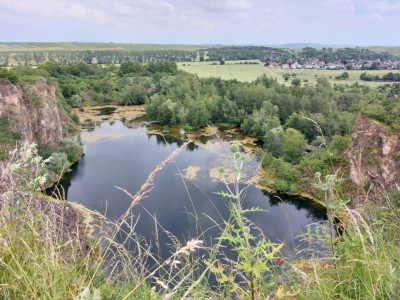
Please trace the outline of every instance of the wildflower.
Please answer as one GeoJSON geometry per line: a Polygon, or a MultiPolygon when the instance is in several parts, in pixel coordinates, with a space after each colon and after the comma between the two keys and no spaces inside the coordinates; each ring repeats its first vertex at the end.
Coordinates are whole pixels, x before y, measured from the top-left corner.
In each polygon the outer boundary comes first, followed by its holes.
{"type": "Polygon", "coordinates": [[[239,151],[239,149],[238,145],[234,144],[233,143],[230,147],[231,152],[234,153],[235,153],[239,151]]]}
{"type": "Polygon", "coordinates": [[[330,265],[325,263],[322,263],[322,267],[325,268],[329,269],[330,267],[330,265]]]}
{"type": "Polygon", "coordinates": [[[276,263],[280,265],[283,264],[284,261],[283,258],[280,257],[276,259],[276,263]]]}
{"type": "Polygon", "coordinates": [[[308,270],[306,266],[303,266],[302,270],[304,273],[308,273],[308,270]]]}

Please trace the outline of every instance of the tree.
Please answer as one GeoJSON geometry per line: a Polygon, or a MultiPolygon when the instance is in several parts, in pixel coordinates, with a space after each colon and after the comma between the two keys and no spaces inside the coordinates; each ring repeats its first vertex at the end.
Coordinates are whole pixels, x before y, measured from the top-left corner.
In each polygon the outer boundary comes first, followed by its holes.
{"type": "Polygon", "coordinates": [[[81,97],[79,95],[75,94],[72,97],[67,99],[67,103],[73,107],[75,108],[80,107],[82,106],[82,102],[83,102],[81,97]]]}
{"type": "Polygon", "coordinates": [[[342,74],[335,77],[335,79],[340,80],[345,80],[349,78],[349,73],[347,72],[343,72],[342,74]]]}
{"type": "Polygon", "coordinates": [[[298,78],[294,78],[291,82],[292,86],[295,87],[300,87],[301,85],[301,80],[298,78]]]}
{"type": "Polygon", "coordinates": [[[264,101],[261,110],[254,110],[253,114],[246,118],[242,124],[241,127],[244,132],[261,140],[264,138],[267,131],[280,126],[280,122],[278,116],[279,109],[269,101],[264,101]]]}
{"type": "Polygon", "coordinates": [[[147,98],[147,96],[144,88],[142,85],[136,84],[138,85],[130,86],[126,87],[124,91],[123,92],[121,100],[121,104],[126,105],[140,105],[145,103],[147,98]]]}
{"type": "Polygon", "coordinates": [[[292,128],[287,128],[282,135],[282,150],[283,158],[287,161],[295,164],[299,163],[304,152],[304,149],[306,145],[306,142],[303,135],[297,130],[292,128]]]}
{"type": "Polygon", "coordinates": [[[284,126],[284,128],[293,128],[300,131],[301,133],[305,135],[306,139],[310,142],[314,140],[318,134],[318,133],[314,125],[311,121],[306,119],[304,115],[295,112],[288,118],[284,126]]]}
{"type": "Polygon", "coordinates": [[[121,64],[118,75],[120,76],[124,76],[126,74],[133,73],[138,74],[142,74],[144,70],[144,67],[140,62],[136,61],[128,61],[121,64]]]}
{"type": "Polygon", "coordinates": [[[344,80],[349,78],[349,73],[348,72],[344,72],[341,74],[341,78],[344,80]]]}

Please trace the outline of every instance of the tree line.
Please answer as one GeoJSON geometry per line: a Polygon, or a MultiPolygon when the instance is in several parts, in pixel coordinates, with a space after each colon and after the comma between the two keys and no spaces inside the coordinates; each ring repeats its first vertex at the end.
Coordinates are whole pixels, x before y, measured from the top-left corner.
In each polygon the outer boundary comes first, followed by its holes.
{"type": "Polygon", "coordinates": [[[370,60],[368,61],[378,60],[382,61],[393,60],[400,60],[400,57],[391,54],[387,52],[376,52],[363,48],[343,48],[339,49],[327,48],[318,49],[307,47],[300,50],[259,46],[220,46],[197,50],[135,50],[131,51],[121,50],[97,50],[75,51],[32,51],[0,52],[0,66],[37,66],[49,61],[57,62],[63,64],[78,62],[84,62],[88,64],[120,64],[124,62],[133,60],[145,63],[156,61],[163,61],[186,62],[198,61],[245,60],[257,59],[267,63],[272,61],[280,63],[285,63],[289,61],[296,61],[303,64],[305,60],[313,58],[318,59],[327,63],[340,61],[344,63],[351,61],[370,60]]]}
{"type": "Polygon", "coordinates": [[[364,73],[360,74],[360,79],[364,81],[373,81],[400,82],[400,73],[396,73],[390,72],[380,77],[379,75],[367,74],[366,72],[362,72],[364,73]]]}

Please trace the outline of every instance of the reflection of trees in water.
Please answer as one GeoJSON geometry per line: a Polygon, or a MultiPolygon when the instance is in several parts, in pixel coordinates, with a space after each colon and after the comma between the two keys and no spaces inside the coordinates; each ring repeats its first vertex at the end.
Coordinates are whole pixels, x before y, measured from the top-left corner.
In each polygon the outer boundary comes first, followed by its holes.
{"type": "Polygon", "coordinates": [[[279,204],[283,202],[288,203],[294,206],[298,210],[306,210],[307,218],[311,218],[316,221],[322,219],[326,220],[327,218],[326,213],[326,209],[322,207],[318,204],[306,198],[298,196],[282,195],[277,195],[271,194],[264,190],[262,190],[263,194],[269,197],[270,206],[279,206],[279,204]]]}
{"type": "Polygon", "coordinates": [[[102,115],[111,115],[115,112],[117,108],[115,107],[101,107],[103,108],[95,109],[96,112],[97,110],[97,115],[101,116],[102,115]]]}
{"type": "MultiPolygon", "coordinates": [[[[183,145],[185,142],[185,140],[175,138],[167,135],[153,134],[148,134],[148,139],[149,139],[154,136],[156,139],[157,145],[167,145],[175,144],[179,147],[183,145]]],[[[200,147],[195,144],[195,143],[192,142],[187,145],[186,149],[191,152],[198,149],[200,147]]]]}
{"type": "Polygon", "coordinates": [[[186,149],[190,151],[190,152],[194,152],[193,151],[198,149],[200,147],[193,142],[191,142],[187,145],[186,149]]]}

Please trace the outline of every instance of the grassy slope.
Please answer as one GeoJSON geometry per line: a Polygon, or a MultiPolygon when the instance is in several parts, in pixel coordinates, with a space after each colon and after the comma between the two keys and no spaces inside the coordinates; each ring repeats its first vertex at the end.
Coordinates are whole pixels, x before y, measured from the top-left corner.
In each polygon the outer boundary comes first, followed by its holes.
{"type": "MultiPolygon", "coordinates": [[[[286,82],[284,81],[283,74],[296,74],[296,77],[302,80],[308,80],[309,83],[315,83],[318,77],[325,77],[333,84],[352,84],[357,82],[371,86],[377,86],[383,84],[380,82],[364,82],[359,79],[361,73],[366,72],[363,70],[359,70],[347,71],[350,76],[348,80],[337,80],[334,78],[344,72],[341,70],[328,70],[282,69],[272,69],[264,67],[262,63],[257,64],[239,64],[240,61],[227,61],[225,65],[213,65],[212,62],[202,62],[178,63],[178,67],[182,70],[192,73],[196,73],[200,77],[220,77],[223,79],[236,79],[240,81],[252,81],[263,74],[277,79],[279,83],[283,83],[287,85],[291,85],[291,78],[286,82]]],[[[370,74],[382,76],[390,71],[382,70],[378,70],[374,71],[365,71],[370,74]]]]}
{"type": "Polygon", "coordinates": [[[387,47],[377,46],[373,46],[371,47],[367,47],[368,50],[376,52],[387,52],[394,55],[400,55],[400,47],[387,47]]]}

